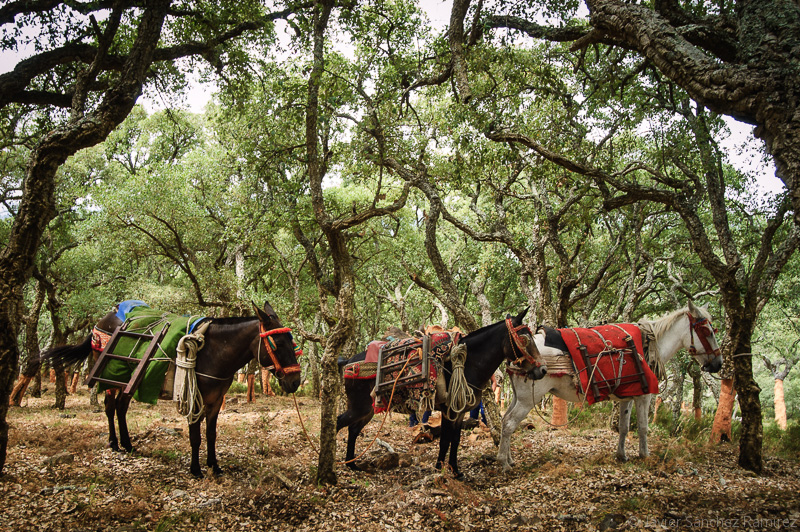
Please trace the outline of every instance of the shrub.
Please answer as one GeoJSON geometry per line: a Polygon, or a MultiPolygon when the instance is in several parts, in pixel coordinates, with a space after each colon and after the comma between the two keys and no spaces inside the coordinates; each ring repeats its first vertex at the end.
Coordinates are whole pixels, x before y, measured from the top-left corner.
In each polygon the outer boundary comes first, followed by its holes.
{"type": "Polygon", "coordinates": [[[241,383],[236,380],[234,380],[230,386],[228,390],[228,394],[247,393],[247,382],[241,383]]]}

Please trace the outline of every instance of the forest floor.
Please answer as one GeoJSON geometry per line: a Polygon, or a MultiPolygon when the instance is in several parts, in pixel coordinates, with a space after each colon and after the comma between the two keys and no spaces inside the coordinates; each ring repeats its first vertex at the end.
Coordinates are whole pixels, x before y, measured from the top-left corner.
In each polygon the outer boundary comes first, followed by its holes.
{"type": "MultiPolygon", "coordinates": [[[[514,436],[512,450],[517,466],[505,474],[494,460],[496,449],[487,429],[480,427],[464,433],[458,462],[467,477],[463,483],[433,469],[439,443],[413,443],[406,416],[392,415],[378,434],[382,416],[376,416],[359,440],[357,454],[376,437],[399,453],[396,467],[357,473],[338,465],[338,484],[324,487],[313,484],[317,458],[300,423],[291,397],[259,397],[254,404],[245,404],[243,395],[231,396],[220,418],[217,451],[224,476],[196,479],[189,474],[190,452],[187,427],[169,400],[154,406],[132,403],[128,418],[135,450],[131,455],[108,450],[106,417],[90,406],[87,391],[69,396],[65,411],[52,410],[53,395],[25,399],[23,408],[12,408],[8,417],[11,428],[5,475],[0,480],[0,531],[250,531],[260,530],[403,531],[426,530],[463,531],[528,530],[800,530],[800,461],[765,456],[765,473],[759,477],[736,466],[737,447],[727,444],[715,446],[678,440],[651,429],[649,458],[620,463],[613,458],[617,435],[604,428],[550,430],[533,414],[514,436]]],[[[312,438],[318,437],[318,403],[307,398],[297,398],[304,422],[312,438]]],[[[390,462],[386,446],[373,445],[364,460],[390,462]]],[[[337,455],[341,460],[345,451],[346,430],[338,434],[337,455]]],[[[637,456],[637,438],[630,435],[627,444],[628,456],[637,456]]],[[[200,461],[206,461],[204,441],[200,461]]]]}

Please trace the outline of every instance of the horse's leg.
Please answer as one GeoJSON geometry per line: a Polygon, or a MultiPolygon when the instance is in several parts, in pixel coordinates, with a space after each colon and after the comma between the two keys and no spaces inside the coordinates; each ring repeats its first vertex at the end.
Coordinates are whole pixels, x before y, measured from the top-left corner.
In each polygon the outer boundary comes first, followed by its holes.
{"type": "Polygon", "coordinates": [[[629,431],[631,410],[633,402],[630,398],[624,401],[620,401],[619,435],[619,441],[616,455],[618,460],[623,462],[627,461],[625,446],[626,437],[629,431]]]}
{"type": "Polygon", "coordinates": [[[441,430],[439,452],[435,466],[436,469],[441,469],[444,465],[447,454],[450,448],[454,433],[454,423],[446,417],[446,411],[443,411],[441,421],[441,430]]]}
{"type": "Polygon", "coordinates": [[[199,457],[199,452],[201,441],[201,424],[203,419],[202,417],[193,423],[189,424],[189,435],[191,450],[191,460],[190,471],[193,476],[197,478],[203,478],[203,473],[200,466],[199,457]]]}
{"type": "Polygon", "coordinates": [[[348,437],[345,461],[345,465],[354,471],[360,471],[361,468],[357,466],[354,460],[355,458],[355,449],[357,437],[373,417],[374,413],[370,412],[369,414],[351,423],[348,428],[348,437]]]}
{"type": "Polygon", "coordinates": [[[120,446],[128,452],[133,452],[133,447],[130,438],[127,423],[127,413],[132,397],[130,396],[125,396],[121,395],[117,398],[116,407],[117,420],[119,427],[120,446]]]}
{"type": "MultiPolygon", "coordinates": [[[[513,394],[511,404],[502,418],[500,443],[498,449],[497,459],[505,471],[509,470],[513,465],[513,460],[510,454],[510,444],[512,435],[536,403],[536,399],[534,391],[536,387],[535,381],[527,382],[523,377],[516,375],[511,375],[511,381],[513,394]]],[[[538,389],[545,390],[545,386],[540,385],[538,389]]]]}
{"type": "Polygon", "coordinates": [[[109,433],[109,447],[115,451],[120,451],[119,447],[117,437],[114,419],[115,419],[116,403],[116,396],[117,390],[112,389],[106,390],[104,398],[104,408],[108,423],[109,433]]]}
{"type": "Polygon", "coordinates": [[[358,436],[374,415],[374,409],[369,391],[375,384],[358,385],[362,383],[345,381],[345,390],[348,398],[347,405],[347,410],[338,416],[336,428],[337,434],[343,427],[348,427],[348,439],[345,460],[346,466],[355,471],[361,471],[354,461],[356,440],[358,436]]]}
{"type": "Polygon", "coordinates": [[[464,474],[458,469],[458,448],[460,444],[462,430],[463,416],[453,423],[453,433],[450,445],[450,450],[449,465],[456,480],[464,480],[464,474]]]}
{"type": "Polygon", "coordinates": [[[649,417],[649,406],[652,398],[652,394],[647,394],[645,395],[634,397],[637,413],[637,426],[639,438],[639,454],[641,458],[645,458],[649,456],[648,444],[647,440],[649,417]]]}
{"type": "Polygon", "coordinates": [[[207,409],[206,420],[207,461],[207,466],[212,468],[213,474],[217,477],[222,476],[222,470],[218,464],[215,447],[216,443],[217,425],[218,416],[222,405],[222,399],[225,394],[221,394],[214,404],[210,405],[207,409]]]}

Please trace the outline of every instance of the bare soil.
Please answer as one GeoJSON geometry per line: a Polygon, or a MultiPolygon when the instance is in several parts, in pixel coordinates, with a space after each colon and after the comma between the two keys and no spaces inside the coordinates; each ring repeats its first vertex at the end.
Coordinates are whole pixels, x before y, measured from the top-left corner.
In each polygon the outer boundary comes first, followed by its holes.
{"type": "MultiPolygon", "coordinates": [[[[197,480],[189,474],[190,450],[187,427],[169,400],[154,406],[133,403],[128,417],[135,450],[131,455],[108,450],[106,416],[91,407],[86,391],[68,397],[66,411],[52,410],[53,397],[26,398],[23,407],[10,410],[11,433],[5,474],[0,480],[0,531],[180,531],[321,530],[342,531],[647,530],[800,530],[800,468],[798,461],[765,457],[765,473],[760,477],[736,467],[737,449],[729,444],[714,446],[678,440],[653,430],[650,438],[651,458],[619,463],[612,458],[617,435],[605,428],[552,430],[532,414],[529,428],[516,432],[512,447],[517,466],[506,475],[493,459],[496,450],[487,429],[480,427],[464,434],[459,462],[467,477],[463,483],[433,469],[439,442],[415,444],[405,416],[392,415],[378,433],[382,416],[377,416],[365,430],[356,450],[360,452],[377,436],[381,442],[373,445],[360,463],[372,470],[357,474],[339,465],[337,486],[314,485],[317,456],[301,426],[291,397],[259,397],[254,404],[246,404],[242,395],[230,397],[220,418],[217,451],[225,475],[197,480]]],[[[318,403],[307,398],[297,398],[311,440],[318,439],[318,403]]],[[[344,457],[346,430],[338,435],[338,456],[344,457]]],[[[628,440],[628,455],[637,456],[637,442],[634,434],[628,440]]]]}

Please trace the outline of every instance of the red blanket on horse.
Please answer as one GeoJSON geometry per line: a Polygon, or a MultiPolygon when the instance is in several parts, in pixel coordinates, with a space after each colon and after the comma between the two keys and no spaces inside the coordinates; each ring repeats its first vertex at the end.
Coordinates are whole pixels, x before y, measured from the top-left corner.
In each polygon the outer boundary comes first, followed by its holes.
{"type": "Polygon", "coordinates": [[[559,329],[573,359],[582,390],[589,404],[608,399],[611,394],[617,397],[631,397],[649,393],[658,394],[658,379],[648,365],[643,356],[642,338],[640,329],[631,323],[630,324],[607,325],[590,328],[559,329]],[[636,353],[631,349],[627,337],[632,338],[636,353]],[[581,352],[580,345],[586,346],[586,360],[581,352]]]}

